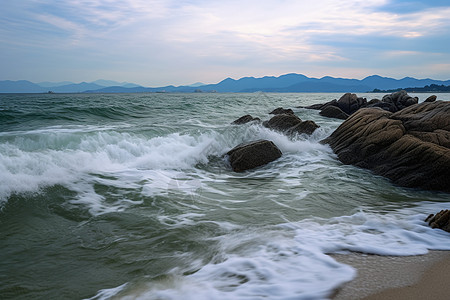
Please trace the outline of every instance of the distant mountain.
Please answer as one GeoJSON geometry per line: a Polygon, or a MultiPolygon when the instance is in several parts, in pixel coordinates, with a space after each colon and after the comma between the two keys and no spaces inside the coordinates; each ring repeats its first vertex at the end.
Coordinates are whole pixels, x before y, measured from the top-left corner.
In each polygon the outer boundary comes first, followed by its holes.
{"type": "MultiPolygon", "coordinates": [[[[450,91],[450,85],[446,86],[445,85],[441,85],[431,84],[432,85],[427,85],[423,87],[415,87],[401,88],[404,90],[408,92],[417,93],[440,93],[444,92],[445,93],[449,93],[450,91]]],[[[376,89],[372,91],[374,92],[378,92],[389,93],[395,92],[401,90],[399,89],[382,90],[376,89]]]]}
{"type": "Polygon", "coordinates": [[[59,82],[46,82],[34,83],[25,80],[15,81],[5,80],[7,81],[0,81],[0,93],[45,93],[49,91],[60,93],[77,93],[84,92],[88,90],[96,90],[111,86],[121,86],[125,88],[132,88],[141,87],[138,85],[133,83],[123,82],[120,83],[115,81],[103,80],[98,80],[90,83],[84,82],[79,83],[75,83],[67,81],[59,82]]]}
{"type": "Polygon", "coordinates": [[[82,83],[65,85],[61,86],[52,88],[52,91],[56,93],[79,93],[83,92],[87,90],[94,90],[103,88],[104,87],[94,83],[80,82],[82,83]]]}
{"type": "Polygon", "coordinates": [[[38,85],[42,87],[49,88],[61,86],[65,85],[74,84],[73,82],[68,81],[64,81],[62,82],[43,82],[35,83],[38,85]]]}
{"type": "Polygon", "coordinates": [[[92,82],[91,83],[99,85],[104,87],[119,86],[127,87],[130,88],[137,87],[141,86],[133,83],[124,82],[120,82],[109,80],[100,79],[92,82]]]}
{"type": "Polygon", "coordinates": [[[319,79],[315,78],[310,78],[300,74],[288,74],[277,77],[265,77],[261,78],[247,77],[236,80],[228,78],[216,84],[201,86],[197,88],[207,91],[210,90],[215,90],[219,92],[254,92],[258,91],[269,92],[360,92],[367,92],[377,88],[382,89],[394,89],[412,86],[422,87],[426,85],[435,84],[446,85],[450,84],[450,80],[446,81],[442,81],[429,79],[418,79],[407,77],[399,80],[391,78],[378,76],[376,75],[367,77],[362,80],[355,79],[337,78],[327,76],[319,79]]]}
{"type": "Polygon", "coordinates": [[[279,76],[280,77],[268,76],[259,78],[251,77],[245,77],[238,79],[227,78],[216,84],[199,85],[200,83],[187,86],[175,86],[171,85],[163,87],[144,87],[131,83],[111,81],[109,80],[98,80],[90,83],[84,82],[76,84],[72,83],[64,85],[49,86],[50,83],[39,83],[43,85],[41,86],[28,81],[0,81],[0,93],[41,93],[50,90],[57,93],[77,93],[81,92],[92,93],[127,93],[150,92],[197,92],[201,91],[206,92],[255,92],[259,91],[268,92],[350,92],[359,93],[373,91],[374,89],[385,90],[393,90],[401,88],[414,87],[420,88],[429,85],[450,85],[450,80],[444,81],[429,79],[418,79],[407,77],[400,79],[396,79],[374,75],[365,78],[361,80],[356,79],[336,78],[328,76],[320,78],[311,78],[301,74],[292,73],[279,76]]]}
{"type": "Polygon", "coordinates": [[[193,87],[197,87],[207,85],[205,84],[200,82],[196,82],[196,83],[188,85],[186,86],[193,87]]]}
{"type": "Polygon", "coordinates": [[[0,93],[41,93],[46,91],[46,89],[38,85],[26,80],[14,81],[7,80],[5,81],[0,81],[0,93]]]}

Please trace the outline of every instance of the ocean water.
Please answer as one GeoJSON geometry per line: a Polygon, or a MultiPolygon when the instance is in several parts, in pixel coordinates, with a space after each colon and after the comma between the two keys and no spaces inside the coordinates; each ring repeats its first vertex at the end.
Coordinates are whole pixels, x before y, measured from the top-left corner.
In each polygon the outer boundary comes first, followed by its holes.
{"type": "MultiPolygon", "coordinates": [[[[333,259],[329,254],[356,252],[383,255],[421,255],[430,250],[450,250],[450,233],[431,229],[423,221],[427,215],[450,207],[450,196],[444,193],[402,188],[369,171],[341,164],[329,147],[318,143],[338,127],[342,121],[320,117],[318,112],[297,107],[333,100],[342,94],[214,94],[58,94],[0,95],[0,294],[2,299],[327,299],[335,289],[357,276],[354,269],[333,259]],[[260,139],[270,139],[284,152],[281,158],[265,166],[242,173],[234,173],[223,155],[237,144],[260,139]],[[278,107],[291,108],[303,120],[313,120],[321,126],[312,136],[287,137],[255,123],[238,126],[229,124],[242,115],[249,114],[265,120],[270,118],[269,112],[278,107]]],[[[360,94],[368,99],[381,98],[379,94],[360,94]]],[[[450,100],[450,94],[439,94],[441,100],[450,100]]],[[[429,95],[417,94],[423,100],[429,95]]]]}

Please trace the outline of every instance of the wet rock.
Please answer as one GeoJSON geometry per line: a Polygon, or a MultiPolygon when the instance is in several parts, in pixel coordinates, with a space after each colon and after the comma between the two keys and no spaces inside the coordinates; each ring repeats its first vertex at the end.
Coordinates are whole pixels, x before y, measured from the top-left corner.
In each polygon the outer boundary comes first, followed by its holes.
{"type": "Polygon", "coordinates": [[[344,120],[348,118],[349,115],[343,111],[338,107],[336,106],[330,105],[321,110],[319,114],[326,117],[342,119],[344,120]]]}
{"type": "Polygon", "coordinates": [[[425,221],[429,223],[429,225],[433,228],[437,228],[450,232],[450,210],[441,210],[440,212],[435,215],[433,214],[429,215],[425,221]]]}
{"type": "Polygon", "coordinates": [[[285,109],[281,107],[277,108],[268,114],[275,114],[273,115],[284,114],[294,114],[293,110],[291,109],[285,109]]]}
{"type": "Polygon", "coordinates": [[[250,115],[245,115],[232,122],[232,124],[239,125],[247,123],[253,121],[260,121],[260,119],[258,118],[254,118],[250,115]]]}
{"type": "MultiPolygon", "coordinates": [[[[338,113],[338,110],[329,107],[338,107],[343,112],[348,115],[351,115],[362,108],[371,107],[377,107],[392,112],[396,112],[410,106],[418,103],[418,98],[410,96],[403,90],[391,94],[385,95],[382,100],[376,99],[372,99],[371,101],[367,102],[366,98],[359,97],[355,94],[349,93],[344,94],[339,100],[333,100],[329,102],[321,104],[316,104],[302,108],[321,110],[323,116],[331,117],[335,118],[338,113]]],[[[340,114],[339,118],[344,119],[344,115],[340,114]]]]}
{"type": "Polygon", "coordinates": [[[276,145],[272,141],[264,140],[260,140],[252,142],[238,145],[227,153],[230,163],[234,172],[241,172],[261,166],[271,162],[281,157],[282,153],[276,145]]]}
{"type": "Polygon", "coordinates": [[[382,98],[382,102],[389,103],[393,105],[396,109],[395,111],[398,111],[403,109],[407,107],[418,103],[418,98],[409,96],[406,91],[402,90],[388,95],[386,95],[382,98]]]}
{"type": "Polygon", "coordinates": [[[428,97],[424,102],[433,102],[437,100],[437,96],[436,95],[432,95],[428,97]]]}
{"type": "Polygon", "coordinates": [[[350,115],[358,110],[367,104],[367,102],[366,98],[357,97],[357,95],[355,94],[349,93],[345,93],[337,102],[337,104],[340,109],[347,114],[350,115]]]}
{"type": "Polygon", "coordinates": [[[363,108],[352,115],[337,128],[324,142],[328,142],[342,163],[351,164],[372,170],[377,174],[385,176],[401,186],[412,187],[450,192],[449,180],[450,176],[450,102],[440,101],[412,105],[396,113],[390,112],[375,108],[363,108]]]}
{"type": "Polygon", "coordinates": [[[304,122],[294,114],[278,114],[273,117],[268,121],[263,122],[263,126],[275,130],[282,132],[289,135],[306,133],[304,134],[312,134],[316,129],[320,127],[315,122],[311,121],[306,121],[304,122]]]}

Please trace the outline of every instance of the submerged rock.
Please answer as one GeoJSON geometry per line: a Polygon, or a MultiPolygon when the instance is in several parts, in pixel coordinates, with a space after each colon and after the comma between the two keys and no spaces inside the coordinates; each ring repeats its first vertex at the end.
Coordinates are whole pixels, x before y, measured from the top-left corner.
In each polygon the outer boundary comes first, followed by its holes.
{"type": "Polygon", "coordinates": [[[324,142],[328,143],[343,163],[350,164],[369,169],[390,179],[401,186],[412,187],[450,192],[450,102],[438,101],[413,105],[396,113],[390,112],[376,108],[367,108],[361,109],[352,115],[337,128],[324,142]]]}
{"type": "Polygon", "coordinates": [[[259,118],[255,118],[250,115],[245,115],[241,117],[232,122],[232,124],[238,125],[245,124],[249,122],[256,121],[260,121],[260,119],[259,118]]]}
{"type": "Polygon", "coordinates": [[[227,153],[230,163],[234,172],[241,172],[261,166],[271,162],[281,157],[282,153],[276,145],[272,141],[264,140],[260,140],[252,142],[238,145],[227,153]]]}
{"type": "Polygon", "coordinates": [[[316,129],[320,127],[313,121],[308,120],[303,122],[300,118],[293,114],[277,114],[268,121],[263,122],[263,126],[275,130],[282,132],[289,135],[296,134],[301,134],[303,133],[308,134],[312,134],[316,129]]]}
{"type": "Polygon", "coordinates": [[[429,225],[433,228],[437,228],[450,232],[450,210],[441,210],[440,212],[435,215],[433,214],[429,215],[425,221],[429,223],[429,225]]]}

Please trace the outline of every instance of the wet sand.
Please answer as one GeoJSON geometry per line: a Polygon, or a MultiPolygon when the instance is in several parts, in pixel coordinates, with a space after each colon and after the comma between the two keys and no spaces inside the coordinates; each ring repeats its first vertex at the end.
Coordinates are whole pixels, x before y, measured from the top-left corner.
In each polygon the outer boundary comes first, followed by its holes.
{"type": "Polygon", "coordinates": [[[431,251],[426,255],[402,257],[369,255],[363,254],[333,255],[334,258],[340,262],[353,266],[357,271],[357,277],[337,291],[333,298],[335,300],[350,300],[363,299],[367,300],[406,299],[450,299],[450,251],[431,251]]]}

